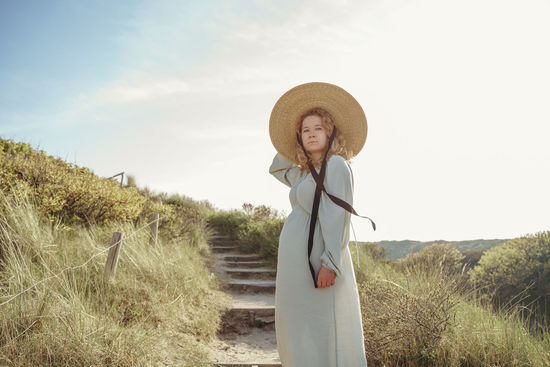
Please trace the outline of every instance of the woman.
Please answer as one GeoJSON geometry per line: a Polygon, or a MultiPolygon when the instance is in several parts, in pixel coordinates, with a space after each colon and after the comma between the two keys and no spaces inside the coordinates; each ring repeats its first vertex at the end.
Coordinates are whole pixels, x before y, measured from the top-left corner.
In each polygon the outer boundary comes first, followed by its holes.
{"type": "Polygon", "coordinates": [[[285,222],[279,240],[275,301],[276,306],[275,323],[278,351],[283,367],[356,367],[365,367],[366,363],[359,299],[354,271],[348,246],[349,236],[350,213],[331,198],[329,194],[344,201],[351,206],[353,202],[353,175],[348,160],[359,152],[364,144],[367,132],[366,118],[361,107],[354,98],[341,88],[327,83],[308,83],[295,87],[286,93],[277,101],[270,118],[270,137],[277,151],[269,172],[289,187],[292,210],[285,222]],[[317,184],[314,176],[320,176],[323,184],[317,206],[314,199],[317,184]],[[310,235],[310,224],[318,211],[314,229],[310,235]]]}

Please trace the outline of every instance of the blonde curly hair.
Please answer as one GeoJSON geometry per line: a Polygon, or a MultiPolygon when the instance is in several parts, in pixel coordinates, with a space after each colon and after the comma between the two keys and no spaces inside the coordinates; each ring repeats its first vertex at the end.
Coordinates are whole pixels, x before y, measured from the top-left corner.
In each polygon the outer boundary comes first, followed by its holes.
{"type": "MultiPolygon", "coordinates": [[[[335,126],[333,117],[329,112],[321,108],[313,108],[302,114],[296,125],[295,131],[300,137],[302,136],[301,132],[303,120],[309,116],[319,116],[327,135],[327,143],[328,145],[328,140],[332,133],[334,126],[335,126]]],[[[340,129],[337,129],[336,134],[329,151],[327,155],[327,162],[332,155],[336,154],[341,156],[350,163],[353,156],[353,152],[346,148],[345,138],[342,134],[340,129]]],[[[295,156],[298,163],[302,170],[304,170],[309,173],[310,171],[309,167],[307,164],[307,158],[299,142],[296,139],[295,146],[295,156]]],[[[318,169],[321,167],[322,161],[322,156],[318,161],[311,157],[314,167],[318,169]]]]}

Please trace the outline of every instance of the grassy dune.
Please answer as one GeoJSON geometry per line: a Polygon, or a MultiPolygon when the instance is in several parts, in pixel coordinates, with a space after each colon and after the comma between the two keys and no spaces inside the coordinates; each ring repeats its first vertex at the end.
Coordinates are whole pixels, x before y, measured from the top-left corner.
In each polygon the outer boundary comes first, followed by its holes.
{"type": "Polygon", "coordinates": [[[0,218],[0,304],[8,301],[13,296],[45,278],[52,277],[0,307],[0,365],[19,366],[148,366],[177,361],[182,366],[204,366],[207,356],[202,344],[215,337],[221,313],[228,299],[218,289],[217,279],[213,278],[207,269],[205,261],[209,251],[205,243],[191,245],[192,241],[177,240],[172,241],[161,236],[159,245],[155,248],[150,245],[148,231],[127,223],[117,223],[107,226],[75,227],[71,229],[45,221],[29,200],[19,195],[10,199],[2,196],[0,218]],[[103,284],[103,273],[107,252],[101,253],[109,244],[114,230],[124,232],[126,236],[122,245],[115,281],[111,284],[103,284]],[[82,267],[61,271],[65,268],[85,263],[82,267]]]}

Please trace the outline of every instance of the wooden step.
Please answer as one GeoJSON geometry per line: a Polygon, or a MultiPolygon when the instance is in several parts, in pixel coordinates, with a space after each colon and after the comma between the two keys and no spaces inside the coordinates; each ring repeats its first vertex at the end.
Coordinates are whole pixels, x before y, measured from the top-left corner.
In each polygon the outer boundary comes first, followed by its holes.
{"type": "Polygon", "coordinates": [[[226,240],[222,241],[208,241],[208,244],[211,246],[238,246],[238,245],[237,241],[231,241],[226,240]]]}
{"type": "Polygon", "coordinates": [[[223,333],[234,328],[241,328],[244,326],[262,328],[268,330],[274,329],[275,315],[275,307],[255,307],[251,308],[233,308],[227,311],[222,317],[223,333]]]}
{"type": "Polygon", "coordinates": [[[249,317],[252,313],[256,317],[274,317],[275,313],[275,306],[269,307],[253,307],[233,308],[228,311],[229,314],[236,317],[249,317]]]}
{"type": "Polygon", "coordinates": [[[264,280],[242,279],[232,279],[227,283],[227,287],[230,289],[242,292],[256,293],[258,292],[271,293],[275,293],[275,280],[264,280]]]}
{"type": "Polygon", "coordinates": [[[211,246],[212,251],[216,253],[228,253],[232,251],[235,251],[239,249],[239,247],[235,245],[218,245],[214,246],[211,246]]]}
{"type": "Polygon", "coordinates": [[[211,237],[207,239],[209,243],[210,242],[235,242],[239,240],[235,239],[234,239],[228,236],[223,236],[219,237],[211,237]]]}
{"type": "Polygon", "coordinates": [[[234,241],[234,240],[231,236],[227,235],[223,235],[215,234],[208,237],[208,241],[234,241]]]}
{"type": "Polygon", "coordinates": [[[234,278],[244,279],[257,278],[255,279],[262,278],[260,279],[272,278],[276,276],[276,270],[271,268],[238,268],[234,267],[232,268],[223,268],[223,271],[229,275],[234,278]]]}
{"type": "Polygon", "coordinates": [[[211,367],[279,367],[283,366],[279,363],[272,364],[270,363],[264,364],[266,363],[261,363],[257,364],[253,363],[249,363],[225,364],[221,363],[223,364],[216,363],[211,367]]]}
{"type": "Polygon", "coordinates": [[[275,307],[275,299],[274,294],[266,294],[260,293],[252,294],[231,292],[230,295],[233,300],[232,308],[242,308],[251,309],[271,307],[275,307]]]}
{"type": "Polygon", "coordinates": [[[216,256],[220,257],[222,260],[227,261],[256,261],[261,260],[260,256],[256,254],[237,254],[239,255],[228,253],[217,253],[216,256]]]}
{"type": "Polygon", "coordinates": [[[265,262],[261,260],[254,260],[252,261],[226,261],[225,264],[226,267],[235,268],[259,268],[265,265],[265,262]]]}

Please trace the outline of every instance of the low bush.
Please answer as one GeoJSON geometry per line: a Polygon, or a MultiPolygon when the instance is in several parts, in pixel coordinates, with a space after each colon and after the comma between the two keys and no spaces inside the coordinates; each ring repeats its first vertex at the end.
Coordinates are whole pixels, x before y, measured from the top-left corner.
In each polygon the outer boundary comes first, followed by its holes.
{"type": "Polygon", "coordinates": [[[0,139],[0,191],[8,195],[14,190],[25,192],[32,197],[41,213],[52,222],[60,220],[69,225],[78,224],[89,225],[96,224],[100,225],[118,221],[128,221],[135,220],[142,211],[146,200],[134,187],[120,188],[119,184],[113,180],[99,177],[91,172],[88,168],[80,167],[48,155],[43,151],[36,150],[24,143],[17,143],[10,140],[0,139]]]}
{"type": "Polygon", "coordinates": [[[243,251],[257,253],[271,265],[275,265],[277,261],[278,243],[279,238],[285,219],[282,214],[275,210],[264,205],[256,206],[245,202],[242,210],[218,211],[211,214],[208,218],[208,225],[215,229],[219,233],[229,236],[232,240],[238,240],[238,245],[243,251]]]}
{"type": "Polygon", "coordinates": [[[159,231],[161,231],[170,238],[177,239],[182,239],[195,246],[200,247],[202,251],[206,250],[207,239],[211,233],[208,231],[207,220],[208,216],[215,212],[214,207],[206,200],[198,202],[184,195],[177,194],[153,193],[148,188],[138,190],[141,194],[147,198],[146,207],[140,215],[140,222],[145,223],[151,220],[152,213],[159,213],[161,217],[159,224],[159,231]]]}
{"type": "Polygon", "coordinates": [[[415,272],[430,273],[434,271],[434,269],[445,275],[463,273],[463,262],[464,256],[454,247],[448,244],[434,244],[423,248],[419,251],[414,253],[408,254],[405,258],[399,259],[394,263],[400,270],[408,272],[415,272]]]}
{"type": "Polygon", "coordinates": [[[242,233],[241,234],[242,229],[250,219],[250,216],[238,210],[232,210],[228,211],[222,210],[213,213],[209,215],[207,219],[208,225],[216,231],[234,240],[239,240],[242,233]]]}
{"type": "Polygon", "coordinates": [[[472,282],[479,288],[482,294],[488,296],[495,307],[506,309],[517,305],[527,309],[532,327],[541,327],[541,325],[550,325],[550,231],[528,235],[510,240],[499,246],[490,249],[485,252],[475,267],[469,271],[472,282]]]}
{"type": "Polygon", "coordinates": [[[277,261],[279,238],[284,223],[284,219],[260,219],[256,220],[250,220],[242,227],[240,235],[242,242],[242,246],[249,251],[255,251],[271,265],[275,265],[277,261]]]}

